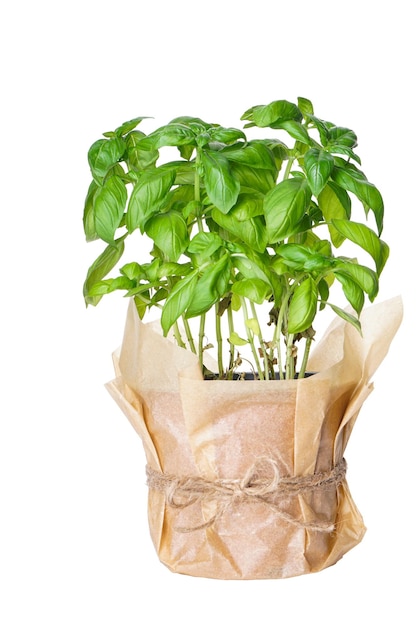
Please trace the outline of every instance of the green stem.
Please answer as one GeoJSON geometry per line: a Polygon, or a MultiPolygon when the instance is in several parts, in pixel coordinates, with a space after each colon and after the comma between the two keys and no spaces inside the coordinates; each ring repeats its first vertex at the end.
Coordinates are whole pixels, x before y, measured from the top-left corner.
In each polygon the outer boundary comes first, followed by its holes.
{"type": "Polygon", "coordinates": [[[203,372],[203,351],[204,353],[203,347],[205,332],[205,320],[206,316],[207,315],[203,314],[200,316],[199,337],[199,345],[198,354],[199,358],[200,366],[203,372]]]}
{"type": "Polygon", "coordinates": [[[176,321],[173,326],[173,328],[174,336],[179,347],[186,349],[186,345],[182,339],[178,324],[176,321]]]}
{"type": "Polygon", "coordinates": [[[195,346],[194,341],[190,327],[188,320],[186,319],[184,315],[183,314],[182,318],[187,338],[191,350],[195,355],[197,352],[195,346]]]}
{"type": "Polygon", "coordinates": [[[305,348],[304,352],[303,359],[300,370],[299,371],[299,378],[304,378],[308,359],[312,342],[312,338],[308,337],[306,340],[305,348]]]}
{"type": "Polygon", "coordinates": [[[288,334],[287,341],[286,365],[286,379],[294,379],[294,359],[293,352],[294,344],[293,342],[294,338],[294,334],[288,334]]]}
{"type": "MultiPolygon", "coordinates": [[[[229,376],[233,374],[233,368],[235,360],[235,346],[229,342],[229,347],[230,355],[228,372],[229,376]]],[[[234,331],[233,313],[231,304],[230,303],[227,309],[228,322],[229,332],[230,337],[234,331]]]]}
{"type": "MultiPolygon", "coordinates": [[[[286,315],[288,302],[290,295],[288,292],[283,299],[280,306],[279,311],[278,317],[274,334],[273,339],[273,345],[276,346],[277,354],[277,358],[279,377],[282,380],[284,377],[283,361],[281,347],[281,338],[284,319],[286,315]]],[[[273,360],[273,355],[271,355],[271,363],[273,360]]]]}
{"type": "Polygon", "coordinates": [[[216,325],[216,336],[217,344],[218,364],[219,378],[223,378],[224,373],[223,358],[223,344],[221,328],[221,318],[219,312],[219,305],[217,302],[215,314],[216,320],[215,319],[216,325]]]}
{"type": "Polygon", "coordinates": [[[248,319],[248,313],[245,298],[241,297],[242,307],[244,318],[247,337],[249,343],[251,348],[259,378],[260,380],[264,380],[264,377],[259,359],[258,354],[253,338],[253,334],[247,324],[248,319]]]}
{"type": "Polygon", "coordinates": [[[264,375],[266,380],[269,380],[269,366],[268,357],[259,322],[255,305],[251,300],[251,310],[253,318],[255,319],[259,328],[259,336],[258,336],[263,356],[264,364],[264,375]]]}
{"type": "Polygon", "coordinates": [[[291,169],[295,159],[295,157],[289,157],[284,174],[283,179],[284,180],[288,179],[291,169]]]}

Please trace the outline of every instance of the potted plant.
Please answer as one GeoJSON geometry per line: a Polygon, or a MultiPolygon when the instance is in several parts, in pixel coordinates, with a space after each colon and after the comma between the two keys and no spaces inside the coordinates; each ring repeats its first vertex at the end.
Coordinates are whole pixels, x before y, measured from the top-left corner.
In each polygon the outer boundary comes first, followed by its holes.
{"type": "Polygon", "coordinates": [[[384,206],[380,192],[362,173],[355,132],[317,117],[309,100],[299,97],[297,104],[282,100],[250,108],[243,114],[244,130],[208,123],[197,117],[179,117],[146,135],[136,127],[146,118],[136,118],[107,133],[90,147],[88,158],[93,178],[84,205],[84,228],[87,241],[102,240],[107,245],[88,271],[83,291],[87,305],[96,305],[104,295],[121,289],[130,300],[123,344],[114,361],[118,378],[107,386],[142,437],[148,462],[150,529],[161,560],[175,572],[221,578],[277,578],[317,571],[332,564],[361,539],[365,527],[348,491],[343,455],[353,423],[371,387],[370,378],[384,357],[401,319],[399,299],[364,309],[365,300],[374,301],[378,293],[380,275],[389,256],[389,247],[382,238],[384,206]],[[336,315],[335,321],[310,355],[317,313],[330,308],[336,315]],[[134,241],[140,255],[121,261],[127,240],[134,241]],[[144,322],[157,310],[157,322],[144,322]],[[109,276],[117,265],[120,274],[109,276]]]}

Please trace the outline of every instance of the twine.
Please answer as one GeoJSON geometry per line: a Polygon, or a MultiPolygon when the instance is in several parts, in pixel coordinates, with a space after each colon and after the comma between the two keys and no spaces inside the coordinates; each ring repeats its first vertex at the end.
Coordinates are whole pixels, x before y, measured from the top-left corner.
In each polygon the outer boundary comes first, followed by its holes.
{"type": "Polygon", "coordinates": [[[329,533],[334,530],[334,523],[327,521],[319,521],[307,522],[296,518],[282,509],[282,501],[302,494],[325,490],[337,487],[345,478],[347,466],[344,458],[329,471],[302,476],[286,477],[280,477],[278,462],[274,459],[268,458],[262,458],[252,465],[242,479],[220,479],[211,481],[199,476],[189,476],[183,477],[162,473],[146,466],[148,488],[165,493],[167,503],[171,508],[184,509],[196,503],[207,501],[215,501],[218,505],[217,513],[209,520],[203,524],[197,526],[175,529],[180,532],[188,532],[208,528],[214,524],[218,518],[222,516],[230,505],[235,502],[260,502],[272,507],[278,516],[287,522],[299,528],[329,533]],[[260,472],[267,467],[273,472],[269,478],[259,477],[260,472]]]}

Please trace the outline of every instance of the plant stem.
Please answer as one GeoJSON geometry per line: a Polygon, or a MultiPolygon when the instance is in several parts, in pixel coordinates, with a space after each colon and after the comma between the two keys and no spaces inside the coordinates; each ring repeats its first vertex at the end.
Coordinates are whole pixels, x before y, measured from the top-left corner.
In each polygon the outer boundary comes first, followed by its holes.
{"type": "Polygon", "coordinates": [[[295,159],[295,157],[289,157],[286,168],[284,174],[283,178],[284,180],[288,179],[291,169],[292,166],[295,159]]]}
{"type": "Polygon", "coordinates": [[[200,316],[199,337],[199,346],[198,353],[200,365],[200,366],[203,371],[203,345],[205,333],[205,320],[206,316],[207,315],[203,314],[200,316]]]}
{"type": "Polygon", "coordinates": [[[248,313],[245,298],[241,297],[242,307],[244,318],[247,337],[249,344],[250,344],[256,367],[258,374],[260,380],[264,380],[264,377],[260,363],[257,350],[253,338],[253,333],[250,329],[247,324],[248,318],[248,313]]]}
{"type": "MultiPolygon", "coordinates": [[[[227,309],[228,322],[229,332],[230,337],[234,331],[233,313],[231,303],[230,303],[227,309]]],[[[229,342],[230,357],[229,364],[229,374],[232,373],[235,360],[235,346],[229,342]]]]}
{"type": "MultiPolygon", "coordinates": [[[[286,315],[287,306],[290,294],[288,292],[283,299],[280,307],[278,317],[274,334],[273,339],[273,343],[276,347],[277,351],[277,358],[279,377],[281,380],[284,378],[283,361],[281,347],[281,337],[284,319],[286,315]]],[[[273,356],[271,353],[271,363],[273,360],[273,356]]]]}
{"type": "Polygon", "coordinates": [[[218,359],[218,368],[219,378],[223,378],[224,373],[223,358],[223,344],[221,328],[221,317],[219,313],[219,305],[217,302],[216,307],[215,315],[216,331],[217,349],[218,359]]]}
{"type": "Polygon", "coordinates": [[[194,341],[190,327],[189,323],[185,316],[183,314],[182,318],[187,338],[191,350],[195,355],[197,352],[195,346],[194,341]]]}
{"type": "Polygon", "coordinates": [[[288,334],[287,341],[286,364],[286,372],[285,379],[294,379],[294,359],[293,352],[294,346],[293,342],[294,338],[294,334],[288,334]]]}
{"type": "Polygon", "coordinates": [[[304,378],[308,359],[311,346],[312,342],[312,338],[308,337],[306,340],[305,348],[304,352],[303,359],[300,370],[299,371],[299,378],[304,378]]]}
{"type": "Polygon", "coordinates": [[[186,346],[181,336],[181,334],[179,329],[178,322],[175,322],[173,326],[173,328],[174,336],[179,347],[186,349],[186,346]]]}
{"type": "Polygon", "coordinates": [[[259,328],[259,334],[258,336],[263,356],[264,362],[264,375],[266,380],[269,380],[269,370],[268,357],[264,341],[262,335],[261,329],[258,318],[256,309],[254,304],[251,300],[251,309],[252,315],[255,319],[259,328]]]}

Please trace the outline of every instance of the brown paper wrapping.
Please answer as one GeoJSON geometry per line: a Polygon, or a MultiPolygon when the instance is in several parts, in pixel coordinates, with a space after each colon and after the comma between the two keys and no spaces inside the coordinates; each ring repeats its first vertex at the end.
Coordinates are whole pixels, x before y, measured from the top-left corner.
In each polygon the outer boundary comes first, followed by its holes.
{"type": "MultiPolygon", "coordinates": [[[[106,386],[142,439],[148,465],[154,470],[178,476],[200,476],[210,481],[221,479],[241,479],[255,462],[262,458],[274,459],[282,476],[303,476],[331,470],[342,458],[353,426],[363,403],[372,390],[371,378],[386,354],[403,316],[400,297],[366,308],[361,315],[363,337],[350,325],[337,318],[327,331],[310,358],[308,369],[319,373],[303,380],[275,381],[204,381],[195,355],[161,336],[158,323],[144,324],[139,320],[133,301],[129,306],[123,342],[119,353],[114,359],[117,378],[106,386]]],[[[225,579],[285,578],[318,571],[335,563],[349,550],[360,542],[366,529],[344,478],[340,485],[286,499],[280,505],[286,514],[302,522],[330,521],[334,526],[332,533],[307,529],[283,519],[276,507],[257,501],[232,501],[207,528],[196,529],[219,512],[219,504],[215,499],[199,502],[181,509],[168,506],[163,491],[149,490],[149,523],[152,539],[160,560],[174,572],[196,576],[225,579]]]]}

